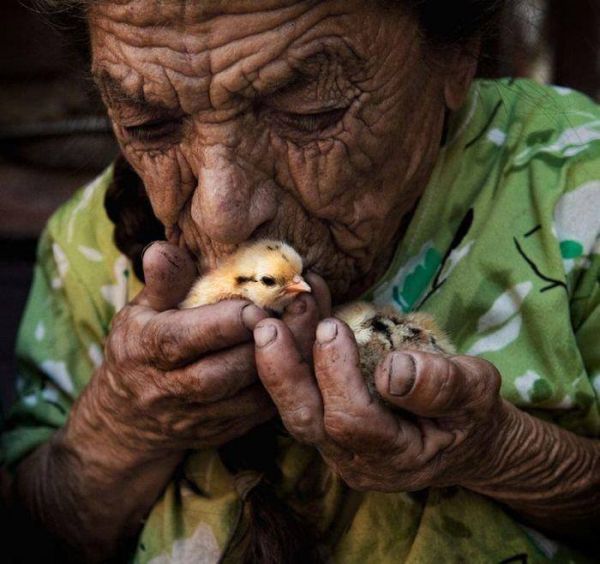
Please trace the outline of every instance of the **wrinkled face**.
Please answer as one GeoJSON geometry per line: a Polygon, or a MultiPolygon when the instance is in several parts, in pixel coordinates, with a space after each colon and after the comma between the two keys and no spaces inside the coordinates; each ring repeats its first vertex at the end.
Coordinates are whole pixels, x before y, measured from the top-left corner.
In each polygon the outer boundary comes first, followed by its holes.
{"type": "Polygon", "coordinates": [[[439,148],[445,109],[444,94],[445,80],[438,67],[427,64],[429,55],[413,16],[401,8],[391,12],[375,7],[375,2],[360,0],[171,0],[99,0],[89,11],[93,54],[93,73],[100,87],[124,154],[145,183],[155,214],[165,226],[169,241],[189,248],[207,269],[248,239],[266,238],[286,240],[301,253],[307,266],[324,275],[339,300],[357,294],[384,272],[400,233],[403,216],[411,212],[430,175],[439,148]]]}

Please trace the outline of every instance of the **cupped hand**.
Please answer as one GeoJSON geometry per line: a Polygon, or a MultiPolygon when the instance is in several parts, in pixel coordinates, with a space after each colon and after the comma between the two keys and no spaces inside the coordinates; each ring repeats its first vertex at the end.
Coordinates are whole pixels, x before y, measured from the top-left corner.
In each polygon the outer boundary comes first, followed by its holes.
{"type": "Polygon", "coordinates": [[[391,352],[376,369],[375,382],[380,399],[371,396],[359,370],[359,353],[353,334],[343,322],[333,318],[324,320],[318,325],[311,357],[306,354],[306,340],[299,344],[285,320],[268,319],[259,322],[254,332],[259,376],[271,396],[288,431],[298,440],[318,448],[326,462],[354,489],[390,492],[411,491],[433,486],[462,485],[481,479],[481,474],[490,471],[485,462],[491,459],[494,439],[505,417],[505,405],[499,396],[500,376],[492,365],[480,359],[462,356],[446,357],[440,355],[414,351],[391,352]]]}
{"type": "Polygon", "coordinates": [[[245,301],[228,301],[187,310],[176,309],[189,290],[197,274],[192,260],[185,251],[163,242],[151,246],[144,255],[145,289],[116,316],[105,346],[105,361],[76,405],[71,418],[102,429],[98,437],[136,452],[144,452],[150,455],[223,444],[271,418],[277,412],[257,377],[251,333],[258,321],[267,316],[262,310],[245,301]]]}

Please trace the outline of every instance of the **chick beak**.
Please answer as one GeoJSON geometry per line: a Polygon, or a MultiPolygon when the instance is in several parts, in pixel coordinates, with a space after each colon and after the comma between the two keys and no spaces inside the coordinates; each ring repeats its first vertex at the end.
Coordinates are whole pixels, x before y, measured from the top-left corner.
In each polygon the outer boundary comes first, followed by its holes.
{"type": "Polygon", "coordinates": [[[309,293],[311,292],[311,288],[301,276],[295,276],[292,282],[284,287],[284,293],[294,295],[300,294],[305,292],[309,293]]]}

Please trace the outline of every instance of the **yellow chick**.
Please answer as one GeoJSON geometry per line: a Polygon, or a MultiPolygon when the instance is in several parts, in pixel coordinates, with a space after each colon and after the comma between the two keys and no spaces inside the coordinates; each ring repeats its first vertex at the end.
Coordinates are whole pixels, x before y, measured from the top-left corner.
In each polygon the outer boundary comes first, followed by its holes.
{"type": "Polygon", "coordinates": [[[211,304],[227,299],[246,299],[265,309],[280,313],[301,293],[311,292],[311,288],[302,277],[303,261],[299,254],[288,244],[274,240],[259,240],[244,244],[235,252],[226,258],[214,269],[199,279],[193,286],[185,300],[180,304],[180,308],[185,309],[211,304]]]}
{"type": "Polygon", "coordinates": [[[359,349],[361,372],[372,395],[377,396],[374,383],[374,375],[377,365],[384,360],[387,354],[392,351],[407,350],[417,350],[445,354],[454,354],[454,348],[446,335],[437,325],[430,315],[423,313],[400,314],[391,306],[380,307],[364,302],[353,302],[348,304],[341,306],[334,311],[334,316],[346,323],[353,332],[359,349]]]}

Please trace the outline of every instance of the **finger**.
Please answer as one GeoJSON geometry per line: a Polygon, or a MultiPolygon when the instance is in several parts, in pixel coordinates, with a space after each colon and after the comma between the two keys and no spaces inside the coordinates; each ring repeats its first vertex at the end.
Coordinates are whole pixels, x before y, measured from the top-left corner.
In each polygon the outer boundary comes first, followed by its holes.
{"type": "Polygon", "coordinates": [[[256,361],[259,377],[275,404],[285,426],[294,437],[301,442],[320,446],[324,439],[323,424],[323,406],[320,393],[309,366],[297,348],[293,335],[283,321],[272,319],[258,323],[254,333],[256,348],[256,361]]]}
{"type": "Polygon", "coordinates": [[[493,365],[481,359],[469,357],[447,357],[439,354],[416,351],[391,353],[377,369],[375,375],[376,388],[383,398],[391,404],[423,417],[436,417],[455,414],[467,410],[485,409],[499,395],[500,377],[493,365]]]}
{"type": "MultiPolygon", "coordinates": [[[[183,416],[172,424],[169,429],[169,433],[173,438],[185,443],[192,442],[202,448],[207,444],[216,445],[225,443],[224,437],[230,440],[243,434],[255,426],[270,420],[277,414],[276,408],[262,385],[256,385],[245,390],[234,399],[217,402],[208,406],[200,405],[196,406],[194,416],[183,416]]],[[[190,403],[190,409],[195,407],[190,403]]],[[[187,444],[185,448],[192,448],[187,444]]]]}
{"type": "Polygon", "coordinates": [[[164,311],[176,308],[185,297],[198,275],[195,263],[191,255],[185,250],[163,241],[157,241],[147,248],[143,256],[143,263],[145,283],[145,287],[133,301],[136,305],[143,305],[158,311],[164,311]]]}
{"type": "Polygon", "coordinates": [[[296,298],[294,302],[287,307],[282,318],[283,322],[287,325],[295,339],[297,347],[305,360],[312,365],[312,352],[315,339],[316,328],[320,318],[317,303],[311,295],[307,294],[302,294],[296,298]]]}
{"type": "Polygon", "coordinates": [[[317,274],[313,272],[308,272],[305,277],[312,290],[312,295],[316,301],[319,312],[319,318],[323,319],[331,316],[332,304],[331,294],[325,280],[317,274]]]}
{"type": "Polygon", "coordinates": [[[261,384],[257,383],[241,391],[233,397],[206,405],[202,404],[197,405],[199,418],[206,421],[217,420],[225,421],[244,418],[256,414],[261,414],[269,419],[278,413],[275,406],[269,395],[261,384]]]}
{"type": "Polygon", "coordinates": [[[233,440],[243,436],[256,427],[272,419],[276,413],[276,407],[272,406],[272,413],[266,411],[254,413],[243,418],[216,423],[208,430],[206,424],[198,425],[195,429],[195,437],[186,440],[183,448],[200,450],[209,447],[220,447],[233,440]]]}
{"type": "Polygon", "coordinates": [[[315,373],[324,402],[324,424],[326,434],[343,447],[359,451],[371,450],[372,445],[376,448],[384,448],[395,444],[399,430],[397,421],[393,414],[375,401],[369,392],[360,369],[359,351],[352,333],[348,326],[339,320],[330,318],[320,323],[317,332],[317,340],[314,352],[315,373]]]}
{"type": "Polygon", "coordinates": [[[195,363],[173,371],[161,376],[172,395],[184,397],[192,402],[203,403],[210,403],[233,397],[242,390],[257,382],[257,374],[254,355],[254,346],[251,342],[222,351],[210,355],[195,363]]]}
{"type": "Polygon", "coordinates": [[[258,420],[267,420],[275,416],[277,412],[272,401],[261,384],[257,383],[243,390],[234,397],[208,404],[187,401],[183,398],[176,398],[174,402],[172,396],[164,395],[153,402],[158,409],[159,418],[161,411],[169,417],[161,417],[159,432],[166,437],[170,437],[174,439],[187,440],[191,437],[201,435],[207,437],[217,434],[239,421],[251,418],[258,420]]]}
{"type": "Polygon", "coordinates": [[[266,313],[255,305],[239,300],[227,300],[219,303],[186,310],[174,310],[154,315],[143,327],[139,352],[145,360],[162,370],[169,371],[194,361],[208,353],[226,349],[251,340],[254,328],[259,321],[267,317],[266,313]]]}
{"type": "Polygon", "coordinates": [[[353,333],[345,323],[333,318],[329,318],[318,324],[314,354],[316,376],[324,399],[325,409],[363,411],[371,405],[373,401],[360,370],[360,361],[358,348],[353,333]]]}

